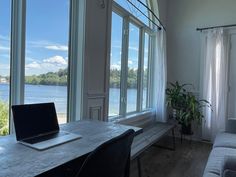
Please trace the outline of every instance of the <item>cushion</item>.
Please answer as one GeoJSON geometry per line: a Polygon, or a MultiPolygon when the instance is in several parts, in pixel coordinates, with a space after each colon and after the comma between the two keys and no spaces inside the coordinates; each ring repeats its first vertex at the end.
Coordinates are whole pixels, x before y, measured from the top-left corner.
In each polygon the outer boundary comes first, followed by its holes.
{"type": "Polygon", "coordinates": [[[219,175],[212,173],[204,173],[204,177],[221,177],[219,175]]]}
{"type": "Polygon", "coordinates": [[[229,170],[225,170],[222,177],[236,177],[236,171],[229,170]]]}
{"type": "Polygon", "coordinates": [[[213,147],[215,148],[216,147],[222,147],[235,148],[236,150],[236,134],[229,133],[223,132],[225,133],[221,133],[217,134],[213,147]]]}
{"type": "Polygon", "coordinates": [[[224,160],[223,169],[222,167],[223,176],[225,177],[229,176],[230,177],[233,175],[234,175],[234,177],[236,176],[236,157],[235,155],[233,156],[225,156],[224,160]]]}
{"type": "Polygon", "coordinates": [[[235,156],[236,154],[236,149],[230,148],[221,147],[217,147],[212,150],[208,159],[207,165],[206,165],[203,177],[208,177],[210,173],[220,176],[222,176],[221,175],[225,160],[225,156],[235,156]]]}

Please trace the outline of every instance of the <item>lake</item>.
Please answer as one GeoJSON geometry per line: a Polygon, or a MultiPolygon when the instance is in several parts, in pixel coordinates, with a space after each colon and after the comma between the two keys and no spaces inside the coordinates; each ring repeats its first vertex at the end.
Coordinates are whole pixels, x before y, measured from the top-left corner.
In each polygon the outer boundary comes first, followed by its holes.
{"type": "MultiPolygon", "coordinates": [[[[25,103],[37,103],[50,102],[54,102],[56,107],[57,113],[66,115],[67,109],[67,87],[65,86],[56,86],[36,85],[25,85],[25,103]]],[[[110,88],[110,92],[109,111],[110,115],[117,115],[119,110],[120,93],[120,89],[114,88],[110,88]]],[[[127,109],[129,112],[134,111],[136,110],[137,90],[135,89],[128,89],[127,98],[127,105],[128,105],[127,109]]],[[[9,84],[2,84],[1,82],[0,87],[0,100],[2,100],[6,102],[8,102],[9,98],[9,84]]],[[[146,91],[144,91],[145,95],[146,91]]]]}

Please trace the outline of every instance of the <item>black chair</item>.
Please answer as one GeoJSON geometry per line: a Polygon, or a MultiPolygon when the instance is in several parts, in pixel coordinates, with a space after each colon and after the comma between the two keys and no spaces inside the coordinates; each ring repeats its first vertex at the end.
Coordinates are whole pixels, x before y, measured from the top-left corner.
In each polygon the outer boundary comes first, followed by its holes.
{"type": "Polygon", "coordinates": [[[110,140],[101,145],[97,148],[90,154],[88,156],[79,171],[76,177],[129,177],[130,159],[130,154],[131,146],[134,136],[134,130],[129,130],[127,131],[121,135],[110,140]]]}

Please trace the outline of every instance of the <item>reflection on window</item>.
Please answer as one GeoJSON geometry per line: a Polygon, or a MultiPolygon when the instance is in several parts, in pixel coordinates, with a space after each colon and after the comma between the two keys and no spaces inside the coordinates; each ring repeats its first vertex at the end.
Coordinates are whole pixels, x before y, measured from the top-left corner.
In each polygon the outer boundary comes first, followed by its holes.
{"type": "Polygon", "coordinates": [[[119,115],[120,105],[120,96],[121,76],[121,58],[122,38],[122,27],[123,19],[115,13],[113,11],[112,16],[112,25],[111,42],[111,46],[110,65],[110,88],[109,92],[110,96],[109,103],[109,116],[115,116],[119,115]]]}
{"type": "Polygon", "coordinates": [[[11,5],[10,0],[1,0],[0,3],[0,136],[8,134],[9,124],[9,108],[8,110],[9,104],[9,86],[10,66],[10,19],[11,9],[10,11],[11,5]]]}
{"type": "Polygon", "coordinates": [[[145,34],[145,38],[144,49],[144,55],[143,72],[143,97],[142,110],[146,110],[144,109],[148,108],[148,82],[149,66],[149,36],[146,32],[145,34]]]}
{"type": "MultiPolygon", "coordinates": [[[[147,8],[142,5],[141,3],[136,0],[130,0],[131,3],[128,2],[130,1],[124,0],[115,0],[116,4],[117,3],[133,15],[137,18],[139,19],[148,26],[149,25],[149,21],[147,17],[146,17],[141,13],[139,12],[142,11],[146,16],[150,16],[149,15],[147,8]],[[133,4],[140,10],[138,10],[131,4],[133,4]]],[[[140,0],[146,5],[148,5],[147,0],[140,0]]]]}
{"type": "Polygon", "coordinates": [[[25,70],[25,103],[30,103],[53,102],[55,103],[58,115],[59,123],[65,123],[67,120],[67,79],[68,57],[68,48],[69,26],[69,1],[67,0],[27,0],[26,21],[26,47],[25,70]]]}
{"type": "Polygon", "coordinates": [[[137,110],[137,84],[138,70],[139,52],[139,28],[134,25],[130,23],[129,30],[129,37],[128,64],[128,69],[127,88],[127,112],[133,112],[137,110]]]}

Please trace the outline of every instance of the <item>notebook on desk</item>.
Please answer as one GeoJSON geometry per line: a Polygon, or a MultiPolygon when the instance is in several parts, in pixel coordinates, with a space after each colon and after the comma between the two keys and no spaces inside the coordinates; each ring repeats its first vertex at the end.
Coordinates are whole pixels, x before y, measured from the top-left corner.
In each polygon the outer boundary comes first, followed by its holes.
{"type": "Polygon", "coordinates": [[[82,136],[77,134],[61,131],[58,124],[57,116],[54,103],[43,103],[41,104],[36,104],[16,105],[12,106],[13,119],[14,121],[16,136],[17,141],[27,146],[34,148],[38,150],[42,150],[65,143],[71,141],[81,138],[82,136]]]}

